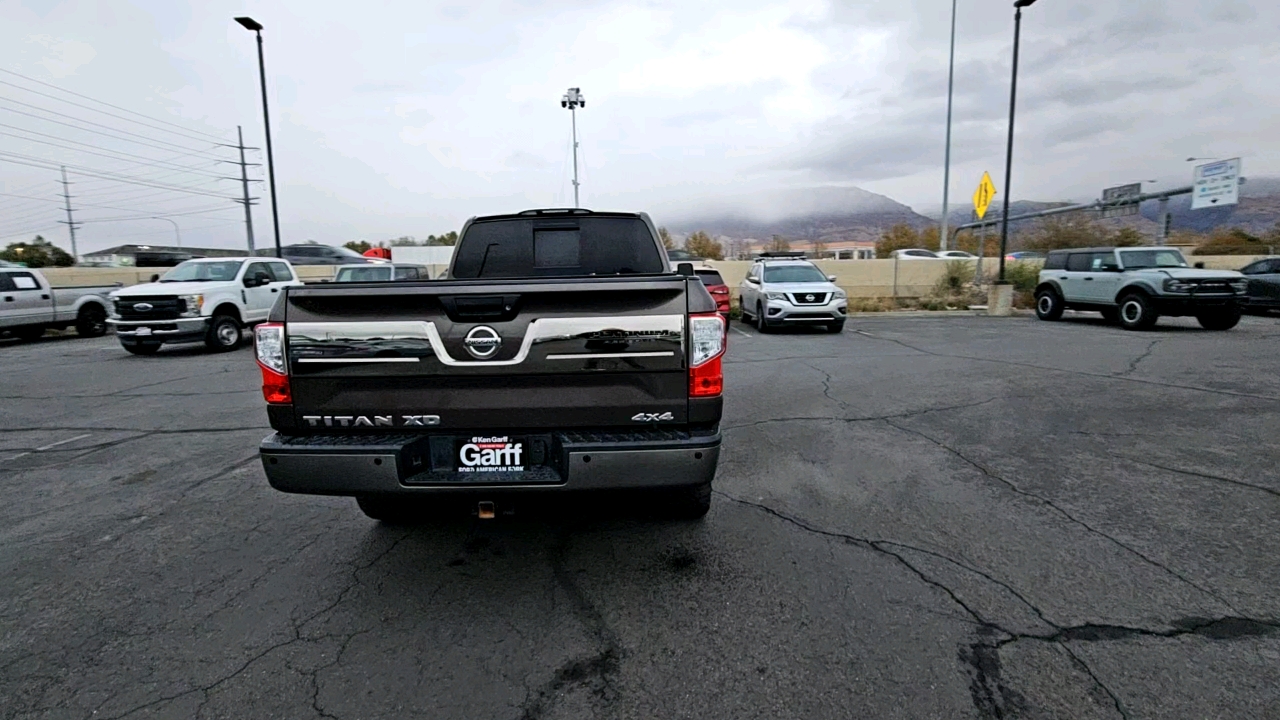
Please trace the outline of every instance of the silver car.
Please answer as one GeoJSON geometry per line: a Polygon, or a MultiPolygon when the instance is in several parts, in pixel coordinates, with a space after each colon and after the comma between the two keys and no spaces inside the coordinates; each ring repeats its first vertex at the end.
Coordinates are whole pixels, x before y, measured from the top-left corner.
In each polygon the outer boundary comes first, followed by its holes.
{"type": "Polygon", "coordinates": [[[794,257],[762,257],[753,264],[739,288],[739,298],[744,322],[751,322],[763,333],[784,325],[824,325],[829,332],[836,333],[842,331],[847,314],[847,293],[834,284],[835,276],[828,276],[809,261],[794,257]]]}

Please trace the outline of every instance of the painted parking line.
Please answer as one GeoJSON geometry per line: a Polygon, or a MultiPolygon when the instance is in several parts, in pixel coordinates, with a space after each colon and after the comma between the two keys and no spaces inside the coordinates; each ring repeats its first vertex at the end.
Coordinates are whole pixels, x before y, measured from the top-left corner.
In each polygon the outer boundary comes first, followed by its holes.
{"type": "Polygon", "coordinates": [[[734,325],[730,325],[730,329],[734,330],[736,332],[745,337],[752,337],[752,335],[742,330],[734,325]]]}
{"type": "Polygon", "coordinates": [[[4,459],[7,461],[15,460],[33,453],[38,452],[46,451],[50,449],[92,436],[89,434],[84,434],[72,438],[53,443],[37,448],[32,451],[23,452],[4,459]]]}

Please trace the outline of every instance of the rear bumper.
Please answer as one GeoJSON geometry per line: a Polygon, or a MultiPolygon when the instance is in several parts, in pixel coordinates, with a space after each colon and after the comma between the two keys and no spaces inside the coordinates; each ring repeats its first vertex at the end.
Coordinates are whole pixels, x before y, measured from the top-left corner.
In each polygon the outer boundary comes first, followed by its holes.
{"type": "Polygon", "coordinates": [[[557,433],[550,437],[544,464],[531,467],[525,472],[489,476],[492,480],[431,467],[429,436],[399,435],[392,437],[346,435],[285,436],[275,432],[260,443],[260,457],[269,483],[277,490],[293,493],[347,496],[373,494],[426,495],[484,490],[552,493],[581,490],[660,488],[690,486],[712,482],[717,465],[721,439],[720,433],[698,435],[673,431],[656,433],[557,433]]]}

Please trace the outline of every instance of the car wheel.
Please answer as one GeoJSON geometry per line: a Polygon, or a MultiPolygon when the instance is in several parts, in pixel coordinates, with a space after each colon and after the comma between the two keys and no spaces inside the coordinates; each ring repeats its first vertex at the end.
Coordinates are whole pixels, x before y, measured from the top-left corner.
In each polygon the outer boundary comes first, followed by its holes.
{"type": "Polygon", "coordinates": [[[711,482],[699,485],[677,489],[670,492],[670,502],[668,515],[674,519],[685,520],[699,520],[707,514],[711,505],[712,489],[711,482]]]}
{"type": "Polygon", "coordinates": [[[1036,303],[1036,314],[1039,319],[1047,321],[1055,321],[1061,318],[1064,310],[1064,303],[1057,291],[1050,289],[1045,289],[1038,292],[1035,297],[1036,303]]]}
{"type": "Polygon", "coordinates": [[[1102,318],[1106,323],[1115,324],[1119,322],[1119,312],[1118,308],[1108,308],[1100,311],[1102,318]]]}
{"type": "Polygon", "coordinates": [[[1241,319],[1241,311],[1235,307],[1196,315],[1198,322],[1205,330],[1224,331],[1234,328],[1241,319]]]}
{"type": "Polygon", "coordinates": [[[768,323],[764,315],[763,306],[759,303],[757,303],[755,316],[757,329],[760,333],[765,334],[771,332],[772,328],[768,323]]]}
{"type": "Polygon", "coordinates": [[[1119,320],[1122,327],[1129,330],[1141,330],[1148,329],[1154,325],[1158,319],[1158,314],[1151,305],[1150,299],[1143,293],[1129,293],[1120,299],[1118,310],[1119,320]]]}
{"type": "Polygon", "coordinates": [[[845,322],[843,320],[839,321],[830,323],[826,326],[827,332],[834,334],[842,332],[844,327],[845,322]]]}
{"type": "Polygon", "coordinates": [[[160,344],[150,343],[145,344],[141,343],[122,343],[122,347],[128,352],[135,355],[147,356],[156,354],[160,348],[160,344]]]}
{"type": "Polygon", "coordinates": [[[390,524],[402,524],[410,522],[414,516],[412,511],[413,503],[402,498],[371,496],[358,496],[356,500],[359,508],[369,518],[390,524]]]}
{"type": "Polygon", "coordinates": [[[75,326],[78,335],[85,337],[99,337],[106,334],[108,327],[106,321],[106,314],[104,309],[96,303],[92,303],[84,305],[78,314],[75,326]]]}
{"type": "Polygon", "coordinates": [[[45,334],[46,330],[45,326],[31,326],[19,328],[13,331],[14,336],[23,341],[33,341],[39,339],[45,334]]]}
{"type": "Polygon", "coordinates": [[[242,336],[240,323],[233,315],[221,314],[213,317],[206,335],[205,343],[208,348],[216,352],[227,352],[235,349],[241,344],[242,336]]]}

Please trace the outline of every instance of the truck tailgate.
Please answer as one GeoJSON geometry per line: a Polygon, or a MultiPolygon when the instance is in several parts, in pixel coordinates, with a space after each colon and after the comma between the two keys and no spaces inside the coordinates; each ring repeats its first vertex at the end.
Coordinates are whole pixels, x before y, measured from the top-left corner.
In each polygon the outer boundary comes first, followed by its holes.
{"type": "Polygon", "coordinates": [[[403,432],[405,428],[495,430],[635,427],[634,415],[663,416],[666,425],[685,424],[688,414],[688,387],[685,337],[689,284],[697,278],[663,275],[535,280],[466,280],[290,288],[274,315],[284,314],[293,399],[293,422],[299,432],[403,432]]]}

